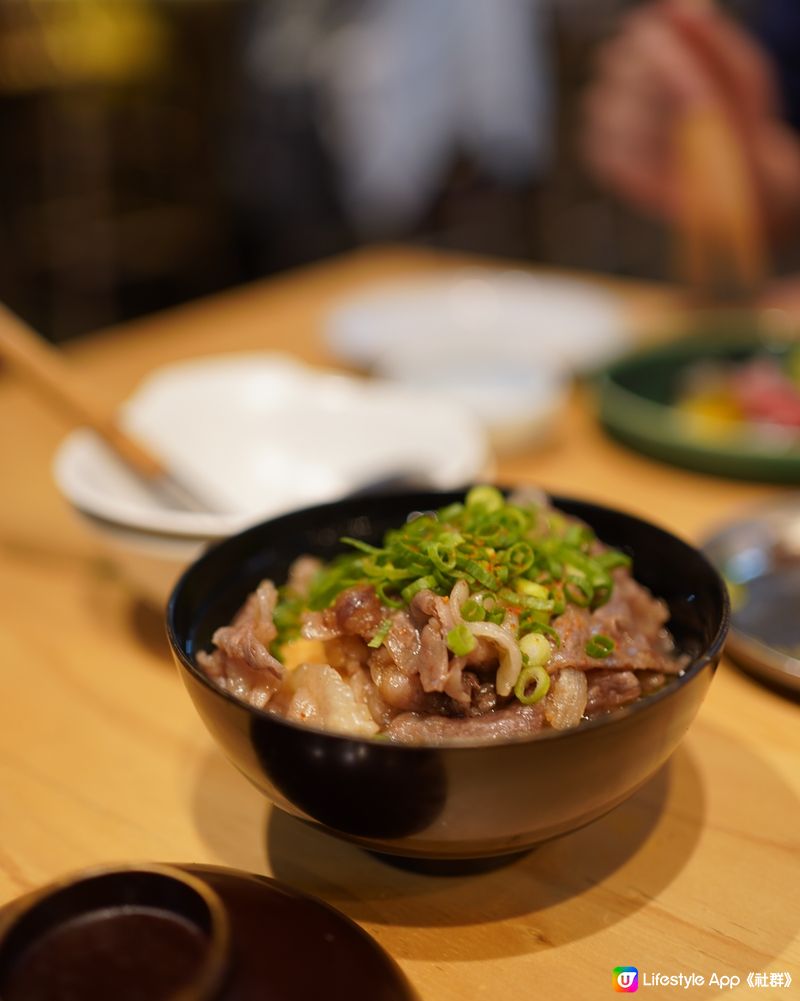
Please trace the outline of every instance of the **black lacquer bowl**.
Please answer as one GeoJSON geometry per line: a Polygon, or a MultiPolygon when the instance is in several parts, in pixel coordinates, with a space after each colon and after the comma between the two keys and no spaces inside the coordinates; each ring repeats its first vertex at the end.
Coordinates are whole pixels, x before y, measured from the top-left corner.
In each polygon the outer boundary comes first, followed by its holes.
{"type": "Polygon", "coordinates": [[[199,714],[228,757],[276,806],[328,832],[372,850],[413,859],[454,860],[513,854],[587,824],[622,802],[653,775],[677,746],[703,701],[719,658],[728,625],[728,595],[720,576],[700,552],[662,529],[619,511],[556,496],[553,504],[591,524],[600,539],[631,554],[635,578],[670,605],[670,627],[678,648],[692,659],[684,674],[655,695],[569,731],[549,731],[524,740],[490,745],[435,747],[410,746],[325,733],[255,709],[217,688],[195,664],[196,651],[210,648],[213,630],[229,622],[248,594],[266,577],[282,583],[293,559],[306,552],[326,559],[341,551],[341,535],[378,542],[387,529],[402,524],[410,512],[436,509],[464,497],[459,493],[431,492],[345,500],[299,511],[262,523],[217,545],[191,566],[177,583],[168,606],[168,632],[175,659],[199,714]]]}

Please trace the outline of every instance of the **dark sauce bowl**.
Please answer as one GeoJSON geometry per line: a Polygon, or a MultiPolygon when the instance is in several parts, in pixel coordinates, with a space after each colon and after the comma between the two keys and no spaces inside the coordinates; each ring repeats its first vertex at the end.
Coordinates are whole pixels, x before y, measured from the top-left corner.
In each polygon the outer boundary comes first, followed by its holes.
{"type": "Polygon", "coordinates": [[[546,731],[529,738],[491,745],[415,746],[327,733],[254,708],[219,689],[196,664],[196,651],[210,649],[213,630],[228,622],[262,578],[285,581],[290,563],[303,552],[327,559],[342,551],[341,535],[378,543],[387,529],[403,524],[410,512],[433,510],[463,498],[463,491],[414,493],[344,500],[298,511],[257,525],[213,547],[185,572],[173,591],[167,610],[169,640],[180,672],[200,717],[228,757],[277,807],[325,831],[372,850],[409,859],[462,860],[514,854],[589,823],[625,800],[654,774],[674,750],[699,709],[721,653],[729,618],[727,590],[718,573],[698,550],[656,526],[619,511],[568,498],[552,497],[554,505],[590,524],[601,540],[632,555],[634,577],[667,603],[671,613],[669,626],[679,650],[691,658],[685,672],[663,689],[631,705],[567,731],[546,731]]]}

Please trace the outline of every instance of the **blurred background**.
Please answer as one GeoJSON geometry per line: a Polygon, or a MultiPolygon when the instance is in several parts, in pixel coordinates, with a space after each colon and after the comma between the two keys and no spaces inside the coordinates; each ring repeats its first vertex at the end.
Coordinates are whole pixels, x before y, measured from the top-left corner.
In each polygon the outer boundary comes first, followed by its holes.
{"type": "MultiPolygon", "coordinates": [[[[578,154],[581,98],[597,48],[634,4],[629,0],[497,0],[492,5],[454,0],[0,0],[0,298],[54,341],[375,241],[404,241],[642,277],[671,277],[668,241],[662,228],[595,185],[578,154]]],[[[758,4],[742,2],[725,6],[744,21],[758,21],[758,4]]],[[[798,264],[797,248],[789,242],[778,268],[798,264]]]]}

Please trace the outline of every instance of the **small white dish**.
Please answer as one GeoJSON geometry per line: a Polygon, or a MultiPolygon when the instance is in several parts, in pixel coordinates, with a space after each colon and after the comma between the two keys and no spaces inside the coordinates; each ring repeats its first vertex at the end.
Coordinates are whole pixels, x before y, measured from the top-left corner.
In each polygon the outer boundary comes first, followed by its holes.
{"type": "Polygon", "coordinates": [[[576,372],[604,363],[629,344],[624,313],[618,298],[610,291],[588,281],[563,276],[476,268],[460,270],[442,277],[417,279],[378,287],[344,300],[329,313],[324,334],[329,344],[341,359],[391,377],[401,352],[423,367],[432,347],[440,357],[447,349],[453,362],[544,366],[549,370],[576,372]]]}
{"type": "Polygon", "coordinates": [[[565,373],[543,365],[515,364],[499,361],[438,357],[442,352],[441,346],[436,345],[428,352],[427,365],[416,365],[414,358],[399,351],[392,356],[391,377],[396,383],[435,394],[468,410],[482,423],[494,451],[505,454],[541,443],[552,435],[566,400],[569,380],[565,373]]]}
{"type": "Polygon", "coordinates": [[[162,507],[92,432],[79,429],[65,439],[54,458],[54,475],[60,491],[123,564],[138,556],[137,578],[145,577],[141,563],[157,555],[165,567],[154,571],[156,580],[171,580],[199,548],[258,521],[298,507],[331,500],[373,482],[405,473],[436,489],[459,486],[489,474],[491,465],[488,443],[479,421],[452,401],[411,388],[316,370],[278,354],[248,354],[206,357],[162,368],[147,378],[121,410],[122,423],[161,456],[182,480],[216,502],[218,513],[178,511],[162,507]]]}
{"type": "Polygon", "coordinates": [[[617,297],[597,284],[562,276],[475,268],[462,270],[440,277],[419,279],[378,287],[343,301],[328,315],[325,334],[330,347],[343,359],[388,380],[431,392],[465,407],[481,421],[495,450],[507,453],[539,442],[553,431],[562,408],[571,375],[594,368],[621,351],[628,341],[623,310],[617,297]]]}

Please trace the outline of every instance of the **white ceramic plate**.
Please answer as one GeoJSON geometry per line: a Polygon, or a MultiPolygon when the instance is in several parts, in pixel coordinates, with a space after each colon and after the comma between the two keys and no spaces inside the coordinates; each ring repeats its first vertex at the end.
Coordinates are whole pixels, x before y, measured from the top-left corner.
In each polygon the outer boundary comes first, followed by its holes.
{"type": "Polygon", "coordinates": [[[528,365],[486,360],[440,357],[441,347],[434,346],[428,353],[428,364],[420,367],[413,357],[399,354],[393,360],[391,380],[407,387],[430,392],[465,408],[479,420],[487,433],[492,446],[497,452],[508,453],[533,445],[548,437],[554,429],[566,398],[569,381],[565,373],[543,365],[528,365]]]}
{"type": "Polygon", "coordinates": [[[341,359],[392,377],[398,358],[414,358],[417,364],[424,367],[431,352],[437,360],[447,355],[463,363],[532,365],[558,371],[579,371],[607,361],[629,343],[623,311],[616,295],[596,284],[568,277],[474,268],[461,270],[443,277],[419,279],[376,288],[341,302],[328,316],[325,333],[328,342],[341,359]]]}
{"type": "Polygon", "coordinates": [[[614,295],[598,286],[572,278],[474,268],[436,277],[384,286],[343,301],[329,314],[325,337],[339,357],[387,379],[438,394],[469,409],[482,423],[495,449],[506,453],[534,443],[553,431],[563,405],[570,375],[596,366],[619,352],[628,342],[622,308],[614,295]]]}
{"type": "Polygon", "coordinates": [[[90,431],[75,431],[62,444],[55,459],[54,474],[60,490],[76,508],[96,518],[144,531],[219,539],[251,523],[297,507],[333,499],[372,480],[407,472],[436,488],[454,487],[487,475],[490,460],[487,443],[479,422],[461,407],[427,392],[315,370],[278,354],[212,356],[160,369],[144,382],[122,410],[123,423],[156,451],[183,479],[215,502],[219,514],[180,512],[161,507],[90,431]]]}

